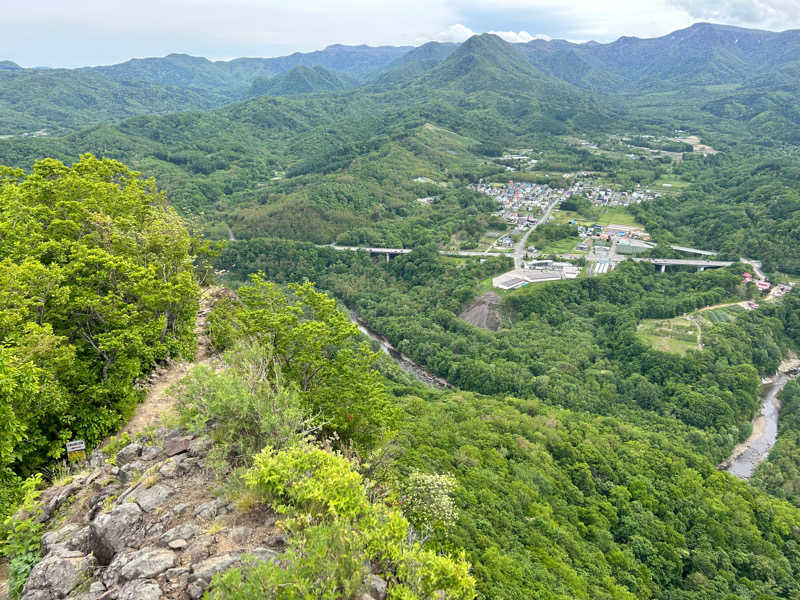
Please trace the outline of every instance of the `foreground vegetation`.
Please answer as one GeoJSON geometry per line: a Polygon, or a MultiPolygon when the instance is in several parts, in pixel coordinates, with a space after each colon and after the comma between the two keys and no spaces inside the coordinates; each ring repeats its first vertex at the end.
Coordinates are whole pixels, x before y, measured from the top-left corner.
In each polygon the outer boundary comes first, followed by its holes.
{"type": "Polygon", "coordinates": [[[70,168],[55,160],[37,161],[31,174],[9,168],[0,168],[0,382],[2,421],[0,428],[0,514],[6,514],[15,501],[20,480],[65,454],[65,442],[83,438],[91,448],[122,425],[131,414],[142,393],[135,388],[135,379],[169,356],[192,353],[195,343],[192,330],[198,295],[190,252],[192,243],[183,223],[154,186],[118,162],[86,156],[70,168]]]}

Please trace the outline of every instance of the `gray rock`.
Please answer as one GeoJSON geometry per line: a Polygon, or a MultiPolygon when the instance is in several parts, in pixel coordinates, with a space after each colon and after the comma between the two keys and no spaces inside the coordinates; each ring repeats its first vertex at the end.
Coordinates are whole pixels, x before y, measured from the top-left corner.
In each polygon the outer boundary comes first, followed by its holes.
{"type": "Polygon", "coordinates": [[[168,543],[169,548],[176,550],[181,550],[186,547],[188,543],[185,539],[179,538],[180,539],[173,540],[168,543]]]}
{"type": "Polygon", "coordinates": [[[188,577],[191,569],[184,567],[175,567],[177,568],[172,568],[166,571],[165,576],[166,580],[172,582],[176,581],[180,581],[184,576],[188,577]]]}
{"type": "Polygon", "coordinates": [[[159,585],[153,581],[143,580],[136,580],[126,583],[120,591],[117,600],[160,600],[162,591],[159,585]]]}
{"type": "Polygon", "coordinates": [[[199,526],[188,524],[182,524],[171,529],[166,532],[159,538],[162,543],[168,543],[177,539],[182,539],[187,540],[191,538],[201,530],[199,526]]]}
{"type": "Polygon", "coordinates": [[[253,529],[249,527],[243,526],[239,526],[230,529],[229,532],[230,538],[236,543],[240,545],[246,544],[253,533],[253,529]]]}
{"type": "Polygon", "coordinates": [[[194,469],[199,465],[200,459],[197,457],[193,457],[191,458],[187,458],[181,462],[178,466],[178,471],[183,474],[191,472],[194,469]]]}
{"type": "Polygon", "coordinates": [[[175,462],[171,460],[168,460],[161,466],[158,472],[162,477],[166,478],[170,478],[174,477],[178,474],[179,470],[179,463],[175,462]]]}
{"type": "Polygon", "coordinates": [[[161,446],[145,446],[141,453],[141,459],[147,461],[153,460],[159,456],[162,452],[164,448],[161,446]]]}
{"type": "Polygon", "coordinates": [[[183,437],[179,437],[168,439],[165,444],[164,449],[164,453],[168,458],[188,451],[190,447],[192,437],[185,436],[183,437]]]}
{"type": "Polygon", "coordinates": [[[201,579],[208,581],[216,574],[225,570],[239,563],[241,559],[241,552],[231,552],[211,557],[193,566],[191,578],[194,581],[201,579]]]}
{"type": "Polygon", "coordinates": [[[180,515],[192,506],[190,504],[182,503],[181,503],[176,505],[172,508],[173,513],[176,515],[180,515]]]}
{"type": "Polygon", "coordinates": [[[49,555],[56,557],[63,558],[77,558],[81,557],[85,554],[79,551],[70,549],[67,544],[61,543],[56,543],[51,546],[49,555]]]}
{"type": "Polygon", "coordinates": [[[119,468],[117,475],[117,478],[123,483],[127,483],[139,476],[146,468],[145,464],[138,460],[134,460],[131,462],[126,464],[119,468]]]}
{"type": "Polygon", "coordinates": [[[42,535],[41,540],[42,548],[45,554],[49,553],[53,545],[58,542],[58,533],[54,531],[49,531],[42,535]]]}
{"type": "Polygon", "coordinates": [[[197,580],[190,583],[187,589],[188,594],[192,600],[197,600],[203,596],[204,592],[208,585],[208,582],[204,580],[197,580]]]}
{"type": "Polygon", "coordinates": [[[141,454],[142,448],[141,444],[135,443],[131,443],[120,450],[116,456],[116,462],[117,466],[121,466],[137,458],[141,454]]]}
{"type": "Polygon", "coordinates": [[[73,482],[61,488],[50,500],[45,510],[51,514],[58,510],[64,503],[68,499],[83,486],[76,481],[73,482]]]}
{"type": "Polygon", "coordinates": [[[56,600],[56,597],[48,590],[31,590],[29,591],[23,591],[21,596],[21,600],[56,600]]]}
{"type": "MultiPolygon", "coordinates": [[[[159,549],[152,547],[148,547],[126,556],[123,564],[119,565],[118,575],[121,580],[128,581],[136,579],[147,579],[152,578],[169,569],[175,565],[176,559],[174,552],[164,549],[159,549]]],[[[110,571],[117,561],[115,560],[109,567],[110,571]]]]}
{"type": "Polygon", "coordinates": [[[136,503],[146,512],[151,512],[162,505],[169,497],[173,495],[175,491],[173,488],[162,483],[158,483],[148,488],[140,486],[131,493],[135,496],[136,503]]]}
{"type": "Polygon", "coordinates": [[[93,553],[101,565],[106,565],[110,563],[116,553],[126,546],[130,540],[137,536],[142,519],[142,511],[138,505],[133,503],[127,503],[115,507],[109,512],[98,515],[91,524],[89,542],[93,553]]]}
{"type": "Polygon", "coordinates": [[[215,518],[220,513],[222,508],[225,506],[225,502],[220,499],[216,499],[201,504],[196,507],[193,513],[196,518],[203,520],[210,520],[215,518]]]}
{"type": "Polygon", "coordinates": [[[95,449],[91,454],[88,462],[90,467],[95,469],[100,468],[104,465],[108,457],[105,453],[98,449],[95,449]]]}
{"type": "Polygon", "coordinates": [[[91,583],[88,590],[90,594],[96,595],[101,594],[106,591],[106,586],[102,582],[98,581],[93,581],[95,582],[91,583]]]}
{"type": "Polygon", "coordinates": [[[65,597],[89,576],[94,566],[94,559],[90,556],[80,555],[75,557],[65,558],[53,554],[49,554],[33,568],[23,589],[23,597],[27,597],[29,592],[36,590],[43,590],[50,591],[54,597],[65,597]]]}
{"type": "Polygon", "coordinates": [[[164,525],[160,522],[156,522],[147,528],[146,537],[151,538],[158,537],[163,534],[165,530],[164,525]]]}
{"type": "Polygon", "coordinates": [[[368,579],[368,593],[376,600],[385,600],[387,593],[387,582],[383,579],[375,575],[371,574],[368,579]]]}

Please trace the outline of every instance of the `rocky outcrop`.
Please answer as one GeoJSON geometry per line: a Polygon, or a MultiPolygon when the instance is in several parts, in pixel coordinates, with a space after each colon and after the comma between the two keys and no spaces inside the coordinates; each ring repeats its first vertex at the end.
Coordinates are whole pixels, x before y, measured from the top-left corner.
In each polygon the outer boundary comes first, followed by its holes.
{"type": "MultiPolygon", "coordinates": [[[[32,570],[23,590],[22,600],[196,600],[202,597],[215,575],[230,568],[258,561],[278,561],[289,540],[276,524],[276,514],[262,507],[243,513],[212,492],[219,482],[206,468],[205,461],[210,445],[208,438],[187,435],[185,431],[175,430],[127,445],[111,458],[96,452],[89,459],[94,471],[77,476],[67,484],[47,490],[42,496],[43,521],[52,527],[41,539],[44,557],[32,570]]],[[[385,600],[388,584],[381,578],[371,574],[358,600],[385,600]]]]}
{"type": "Polygon", "coordinates": [[[75,477],[70,483],[46,491],[42,497],[42,522],[59,526],[42,536],[43,558],[32,570],[22,594],[22,600],[58,600],[69,598],[84,600],[148,600],[201,598],[215,573],[241,564],[245,556],[261,560],[275,560],[282,547],[274,513],[263,508],[245,513],[237,512],[223,498],[213,495],[218,481],[205,469],[205,458],[210,444],[206,438],[197,438],[177,430],[124,446],[111,460],[95,452],[90,461],[95,471],[75,477]]]}

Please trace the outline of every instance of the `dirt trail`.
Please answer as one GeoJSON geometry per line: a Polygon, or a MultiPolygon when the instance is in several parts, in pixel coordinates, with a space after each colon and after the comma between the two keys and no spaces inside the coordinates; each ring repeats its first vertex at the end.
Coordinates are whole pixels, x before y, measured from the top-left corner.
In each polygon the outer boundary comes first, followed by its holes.
{"type": "Polygon", "coordinates": [[[187,361],[169,362],[164,366],[158,366],[151,373],[147,381],[148,390],[146,400],[138,405],[133,416],[121,432],[126,432],[131,435],[141,432],[151,425],[157,425],[162,415],[167,415],[172,409],[175,401],[167,394],[167,390],[186,376],[194,366],[210,364],[212,359],[210,348],[210,341],[207,334],[207,317],[223,289],[219,288],[205,288],[202,293],[195,323],[194,332],[197,338],[197,349],[194,361],[187,361]]]}

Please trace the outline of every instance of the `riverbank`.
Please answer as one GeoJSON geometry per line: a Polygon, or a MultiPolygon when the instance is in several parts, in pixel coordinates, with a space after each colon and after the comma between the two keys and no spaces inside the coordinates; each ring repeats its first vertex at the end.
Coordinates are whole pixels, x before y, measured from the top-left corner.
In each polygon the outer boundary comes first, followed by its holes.
{"type": "Polygon", "coordinates": [[[781,362],[777,372],[770,377],[762,380],[762,402],[760,414],[754,418],[752,425],[752,432],[748,439],[735,446],[729,458],[718,465],[718,469],[727,471],[740,478],[745,480],[749,479],[757,466],[767,458],[769,452],[776,442],[781,406],[778,396],[784,385],[800,373],[800,359],[793,355],[781,362]]]}
{"type": "Polygon", "coordinates": [[[351,311],[350,314],[350,319],[358,328],[362,333],[379,344],[382,351],[388,355],[404,370],[421,382],[438,389],[451,389],[454,387],[445,380],[429,372],[398,350],[383,336],[374,331],[357,315],[351,311]]]}

